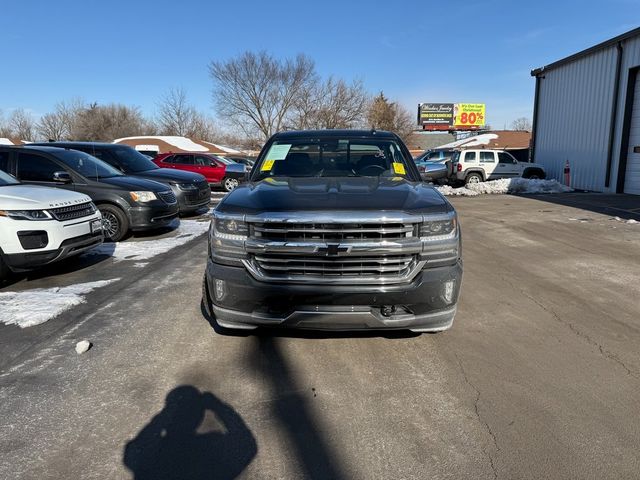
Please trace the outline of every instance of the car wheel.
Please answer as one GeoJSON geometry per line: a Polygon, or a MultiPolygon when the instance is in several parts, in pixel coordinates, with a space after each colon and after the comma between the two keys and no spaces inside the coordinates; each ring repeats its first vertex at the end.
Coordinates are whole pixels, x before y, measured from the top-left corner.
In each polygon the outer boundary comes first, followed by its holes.
{"type": "Polygon", "coordinates": [[[98,208],[102,214],[103,230],[105,240],[115,242],[122,240],[128,232],[129,228],[129,223],[126,215],[120,208],[110,205],[99,205],[98,208]]]}
{"type": "Polygon", "coordinates": [[[483,180],[482,176],[478,173],[471,173],[466,177],[465,184],[467,185],[472,184],[481,183],[483,180]]]}
{"type": "Polygon", "coordinates": [[[239,184],[238,180],[234,178],[226,177],[223,181],[223,185],[224,189],[228,192],[230,192],[236,188],[239,184]]]}

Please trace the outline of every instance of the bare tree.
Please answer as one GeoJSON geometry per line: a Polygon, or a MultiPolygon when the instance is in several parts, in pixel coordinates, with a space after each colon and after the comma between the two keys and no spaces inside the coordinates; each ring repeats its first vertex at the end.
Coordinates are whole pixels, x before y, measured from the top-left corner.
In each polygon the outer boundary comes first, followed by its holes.
{"type": "Polygon", "coordinates": [[[22,140],[26,140],[30,141],[35,139],[36,123],[33,116],[22,108],[14,110],[9,118],[9,124],[13,132],[14,136],[22,140]]]}
{"type": "Polygon", "coordinates": [[[55,141],[68,139],[70,131],[68,123],[62,114],[57,109],[56,111],[48,113],[42,116],[36,127],[39,135],[44,139],[51,140],[55,140],[55,141]]]}
{"type": "Polygon", "coordinates": [[[313,82],[305,92],[296,99],[293,125],[297,128],[304,129],[313,128],[322,129],[351,128],[363,123],[363,117],[369,100],[362,81],[355,81],[350,84],[341,79],[330,77],[323,82],[313,82]]]}
{"type": "Polygon", "coordinates": [[[120,104],[111,104],[103,106],[93,103],[78,111],[72,124],[72,130],[69,135],[76,140],[99,141],[111,141],[117,138],[148,134],[151,127],[149,123],[142,115],[137,107],[132,107],[120,104]]]}
{"type": "Polygon", "coordinates": [[[8,121],[5,118],[2,111],[0,109],[0,138],[14,137],[13,136],[14,132],[8,121]]]}
{"type": "Polygon", "coordinates": [[[246,52],[236,58],[226,61],[215,62],[210,63],[210,74],[214,84],[214,97],[219,115],[242,130],[249,138],[257,132],[266,139],[276,132],[282,130],[296,102],[316,78],[314,62],[302,53],[294,59],[278,60],[264,51],[258,53],[246,52]]]}
{"type": "Polygon", "coordinates": [[[393,131],[405,140],[416,128],[415,118],[410,112],[395,102],[390,102],[384,95],[382,91],[380,94],[374,97],[369,106],[367,113],[367,119],[370,127],[376,129],[393,131]]]}
{"type": "Polygon", "coordinates": [[[520,117],[513,121],[511,125],[512,130],[519,131],[531,131],[532,127],[532,123],[531,122],[528,118],[524,117],[520,117]]]}

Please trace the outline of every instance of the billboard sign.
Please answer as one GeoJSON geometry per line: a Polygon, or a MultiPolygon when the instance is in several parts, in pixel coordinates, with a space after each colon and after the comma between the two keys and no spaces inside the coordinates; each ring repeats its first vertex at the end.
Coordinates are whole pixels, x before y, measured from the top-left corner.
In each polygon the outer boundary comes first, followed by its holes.
{"type": "Polygon", "coordinates": [[[418,110],[418,124],[423,126],[423,128],[428,127],[429,129],[440,130],[447,130],[451,129],[454,123],[454,104],[450,103],[420,103],[418,110]]]}
{"type": "Polygon", "coordinates": [[[439,131],[462,130],[476,130],[485,125],[485,104],[459,103],[421,103],[418,107],[418,123],[424,130],[439,131]]]}
{"type": "Polygon", "coordinates": [[[457,129],[464,128],[479,128],[485,124],[485,104],[458,103],[454,107],[454,125],[457,129]]]}

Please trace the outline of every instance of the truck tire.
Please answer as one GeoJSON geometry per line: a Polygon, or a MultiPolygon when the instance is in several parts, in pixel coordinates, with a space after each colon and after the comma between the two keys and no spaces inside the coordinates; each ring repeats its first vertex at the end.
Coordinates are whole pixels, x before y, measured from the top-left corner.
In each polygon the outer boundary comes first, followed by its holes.
{"type": "Polygon", "coordinates": [[[104,237],[106,241],[117,242],[123,239],[127,234],[129,230],[129,222],[125,213],[118,207],[108,204],[101,204],[97,206],[102,215],[104,237]]]}
{"type": "Polygon", "coordinates": [[[5,263],[2,257],[2,255],[0,255],[0,286],[8,276],[9,274],[9,269],[5,263]]]}
{"type": "Polygon", "coordinates": [[[222,182],[223,187],[226,192],[230,192],[236,188],[239,184],[238,180],[236,178],[226,177],[225,177],[222,182]]]}
{"type": "Polygon", "coordinates": [[[476,172],[472,172],[467,175],[465,179],[465,185],[473,184],[476,183],[480,183],[484,181],[482,176],[481,174],[476,172]]]}
{"type": "Polygon", "coordinates": [[[538,169],[527,169],[523,174],[523,178],[532,179],[544,179],[545,177],[544,172],[538,169]]]}

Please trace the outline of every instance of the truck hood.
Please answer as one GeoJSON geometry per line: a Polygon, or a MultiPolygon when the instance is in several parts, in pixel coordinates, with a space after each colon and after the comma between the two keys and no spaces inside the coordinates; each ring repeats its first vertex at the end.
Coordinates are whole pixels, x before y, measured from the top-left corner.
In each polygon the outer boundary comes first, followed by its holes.
{"type": "Polygon", "coordinates": [[[176,184],[181,183],[197,183],[205,181],[205,177],[197,173],[165,168],[161,168],[127,174],[136,177],[166,183],[176,184]]]}
{"type": "Polygon", "coordinates": [[[63,189],[41,186],[19,185],[0,186],[0,209],[5,210],[38,210],[73,205],[89,202],[92,200],[86,195],[63,189]]]}
{"type": "Polygon", "coordinates": [[[449,212],[452,208],[442,195],[430,186],[420,183],[411,183],[400,177],[389,178],[369,177],[344,177],[306,178],[270,178],[257,182],[253,182],[240,186],[227,195],[216,209],[225,213],[256,214],[266,212],[299,211],[327,211],[352,210],[375,211],[403,211],[409,213],[424,213],[449,212]]]}

